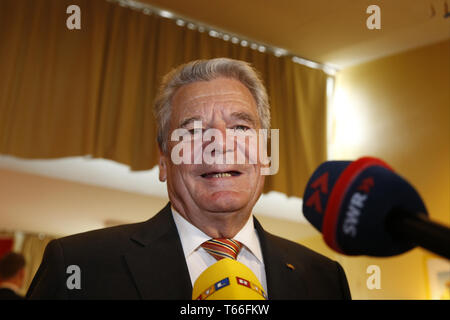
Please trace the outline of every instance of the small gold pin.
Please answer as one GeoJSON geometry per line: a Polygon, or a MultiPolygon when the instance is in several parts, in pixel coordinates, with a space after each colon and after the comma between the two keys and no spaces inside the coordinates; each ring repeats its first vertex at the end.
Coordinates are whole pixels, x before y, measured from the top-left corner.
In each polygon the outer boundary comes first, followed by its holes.
{"type": "Polygon", "coordinates": [[[294,270],[295,270],[295,268],[292,264],[288,263],[286,263],[286,265],[289,269],[294,270]]]}

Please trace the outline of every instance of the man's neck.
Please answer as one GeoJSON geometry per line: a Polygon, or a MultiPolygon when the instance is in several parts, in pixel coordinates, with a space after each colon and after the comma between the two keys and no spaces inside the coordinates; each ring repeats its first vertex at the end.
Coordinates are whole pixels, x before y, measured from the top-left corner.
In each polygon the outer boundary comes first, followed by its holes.
{"type": "Polygon", "coordinates": [[[216,219],[201,220],[197,220],[193,221],[190,217],[183,212],[183,210],[179,210],[171,202],[171,207],[186,220],[204,233],[212,238],[233,238],[244,226],[247,222],[251,215],[251,212],[244,215],[242,212],[228,213],[221,218],[221,214],[217,213],[216,219]]]}
{"type": "Polygon", "coordinates": [[[0,288],[6,288],[10,289],[16,293],[19,294],[20,292],[20,288],[16,283],[7,281],[3,281],[5,282],[0,282],[0,288]]]}
{"type": "Polygon", "coordinates": [[[239,214],[239,218],[235,219],[217,219],[213,221],[199,221],[195,224],[191,222],[194,225],[212,238],[233,238],[243,227],[249,219],[249,215],[245,216],[239,214]]]}

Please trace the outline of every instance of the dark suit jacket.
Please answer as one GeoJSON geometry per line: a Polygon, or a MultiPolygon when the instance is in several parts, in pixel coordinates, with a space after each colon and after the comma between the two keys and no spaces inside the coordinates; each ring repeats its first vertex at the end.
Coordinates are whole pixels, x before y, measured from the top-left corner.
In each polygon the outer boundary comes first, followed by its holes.
{"type": "Polygon", "coordinates": [[[24,297],[17,294],[12,290],[8,288],[0,288],[0,300],[23,300],[24,298],[24,297]]]}
{"type": "MultiPolygon", "coordinates": [[[[168,204],[156,216],[142,223],[130,224],[83,233],[51,241],[46,248],[42,262],[27,293],[27,298],[36,299],[191,299],[192,286],[180,239],[168,204]],[[66,272],[69,265],[78,265],[81,272],[81,288],[69,290],[66,285],[67,279],[75,274],[66,272]]],[[[269,299],[350,299],[349,289],[344,271],[339,264],[298,244],[267,233],[255,218],[255,227],[260,240],[265,266],[269,299]],[[295,269],[289,268],[286,264],[291,264],[295,269]]]]}

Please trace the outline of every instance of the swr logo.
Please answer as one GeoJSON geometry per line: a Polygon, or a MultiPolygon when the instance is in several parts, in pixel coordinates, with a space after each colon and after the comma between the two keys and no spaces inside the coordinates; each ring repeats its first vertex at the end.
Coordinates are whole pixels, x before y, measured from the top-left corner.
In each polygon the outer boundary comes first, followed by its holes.
{"type": "Polygon", "coordinates": [[[314,206],[314,208],[317,212],[322,213],[323,213],[323,211],[320,199],[320,193],[327,194],[328,194],[328,172],[325,172],[310,185],[311,188],[316,189],[312,195],[307,199],[306,204],[307,207],[311,207],[314,206]]]}
{"type": "Polygon", "coordinates": [[[360,217],[365,205],[365,203],[368,197],[368,194],[374,185],[374,180],[371,176],[367,178],[366,177],[356,189],[360,192],[355,192],[351,197],[349,205],[345,214],[345,219],[343,225],[343,231],[346,235],[350,235],[351,237],[355,237],[357,233],[357,226],[359,222],[360,217]]]}

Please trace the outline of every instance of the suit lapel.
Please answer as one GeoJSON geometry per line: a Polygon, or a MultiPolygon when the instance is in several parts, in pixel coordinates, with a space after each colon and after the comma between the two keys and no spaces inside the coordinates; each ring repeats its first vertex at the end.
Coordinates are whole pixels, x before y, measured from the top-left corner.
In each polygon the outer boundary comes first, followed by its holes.
{"type": "MultiPolygon", "coordinates": [[[[159,212],[155,217],[142,224],[141,228],[131,237],[132,247],[125,255],[125,260],[140,296],[144,299],[168,299],[191,300],[192,286],[180,239],[172,215],[169,204],[159,212]]],[[[288,267],[290,260],[288,253],[283,251],[277,244],[277,238],[266,232],[255,218],[254,221],[260,242],[264,260],[269,299],[307,299],[306,283],[301,265],[296,265],[294,270],[288,267]]]]}
{"type": "Polygon", "coordinates": [[[175,223],[174,223],[170,208],[170,203],[153,218],[144,223],[141,229],[132,236],[133,246],[125,255],[125,259],[136,286],[142,299],[191,299],[192,289],[189,273],[175,223]]]}
{"type": "Polygon", "coordinates": [[[284,299],[307,299],[307,294],[306,285],[301,266],[295,266],[294,270],[288,266],[292,260],[289,256],[288,253],[283,251],[276,243],[276,237],[266,232],[255,217],[254,222],[260,242],[264,261],[269,299],[273,300],[284,299]]]}

